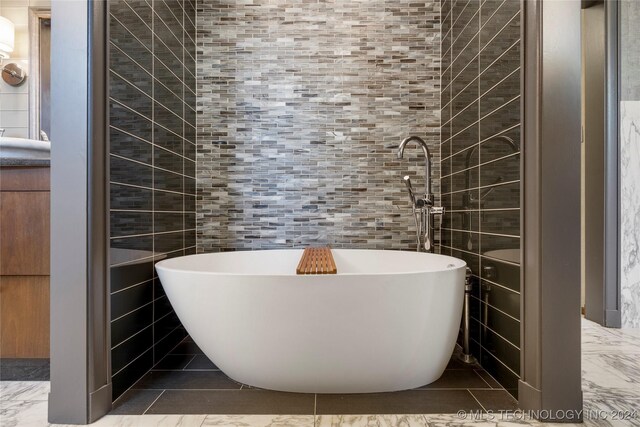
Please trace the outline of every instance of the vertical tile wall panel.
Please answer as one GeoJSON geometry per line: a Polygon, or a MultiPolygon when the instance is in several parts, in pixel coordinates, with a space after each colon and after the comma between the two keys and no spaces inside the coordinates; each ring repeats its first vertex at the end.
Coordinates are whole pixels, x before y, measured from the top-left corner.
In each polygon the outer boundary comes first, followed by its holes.
{"type": "Polygon", "coordinates": [[[192,28],[195,17],[195,6],[191,0],[173,1],[110,0],[110,157],[111,301],[112,371],[114,400],[140,378],[186,335],[157,279],[154,263],[162,259],[195,252],[195,189],[192,183],[195,179],[195,75],[195,35],[192,28]]]}
{"type": "Polygon", "coordinates": [[[473,271],[475,283],[472,299],[472,351],[485,368],[515,396],[519,377],[520,279],[520,107],[520,2],[516,0],[442,0],[443,20],[442,64],[441,77],[442,82],[441,179],[443,204],[447,209],[443,222],[441,252],[463,258],[473,271]]]}

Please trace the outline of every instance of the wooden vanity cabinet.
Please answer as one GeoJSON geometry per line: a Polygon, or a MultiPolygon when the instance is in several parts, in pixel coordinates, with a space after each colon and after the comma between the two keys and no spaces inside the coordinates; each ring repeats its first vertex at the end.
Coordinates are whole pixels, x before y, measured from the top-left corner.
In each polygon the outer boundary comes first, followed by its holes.
{"type": "Polygon", "coordinates": [[[50,314],[49,301],[50,247],[50,188],[49,167],[24,167],[4,166],[0,168],[0,358],[49,358],[49,318],[50,314]]]}

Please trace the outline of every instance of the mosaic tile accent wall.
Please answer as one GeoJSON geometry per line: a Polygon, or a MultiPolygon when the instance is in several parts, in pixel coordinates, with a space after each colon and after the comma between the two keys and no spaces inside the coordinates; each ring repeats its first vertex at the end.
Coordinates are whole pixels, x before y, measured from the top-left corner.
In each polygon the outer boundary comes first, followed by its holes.
{"type": "Polygon", "coordinates": [[[516,395],[520,369],[520,108],[520,28],[521,16],[519,0],[442,0],[442,124],[441,166],[442,204],[447,209],[441,230],[442,252],[464,259],[471,268],[475,277],[472,303],[472,352],[486,369],[512,394],[516,395]]]}
{"type": "Polygon", "coordinates": [[[186,333],[165,295],[155,272],[154,263],[164,258],[195,253],[195,5],[191,0],[177,1],[114,0],[109,2],[110,16],[110,131],[111,322],[113,399],[117,398],[185,337],[186,333]]]}
{"type": "MultiPolygon", "coordinates": [[[[401,177],[410,172],[417,187],[423,187],[423,159],[418,148],[407,149],[408,160],[398,161],[394,147],[405,137],[416,133],[428,142],[434,157],[434,174],[439,177],[440,103],[440,1],[389,0],[300,2],[289,0],[204,0],[197,2],[198,54],[197,246],[199,252],[275,248],[320,244],[351,248],[415,249],[415,226],[401,177]]],[[[437,179],[433,191],[440,193],[437,179]]]]}

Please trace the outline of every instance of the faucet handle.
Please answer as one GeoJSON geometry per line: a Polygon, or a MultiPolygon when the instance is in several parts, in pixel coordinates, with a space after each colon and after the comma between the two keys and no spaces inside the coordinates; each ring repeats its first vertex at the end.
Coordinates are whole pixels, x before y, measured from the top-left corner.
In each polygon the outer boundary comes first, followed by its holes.
{"type": "Polygon", "coordinates": [[[445,208],[440,206],[433,206],[430,211],[432,215],[444,215],[445,211],[445,208]]]}

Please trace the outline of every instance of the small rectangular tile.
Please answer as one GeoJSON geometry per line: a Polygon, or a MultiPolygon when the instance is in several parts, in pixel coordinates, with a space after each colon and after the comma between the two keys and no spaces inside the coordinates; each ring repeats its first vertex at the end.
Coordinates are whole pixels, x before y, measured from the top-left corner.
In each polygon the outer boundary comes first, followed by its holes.
{"type": "Polygon", "coordinates": [[[198,354],[204,354],[200,348],[190,339],[186,339],[183,341],[171,351],[171,354],[189,354],[193,355],[198,354]]]}
{"type": "Polygon", "coordinates": [[[154,366],[153,370],[182,370],[192,361],[194,357],[193,355],[179,354],[168,354],[154,366]]]}
{"type": "Polygon", "coordinates": [[[111,350],[111,363],[113,372],[117,372],[129,364],[131,360],[135,359],[146,352],[153,347],[153,332],[151,326],[147,326],[147,327],[122,343],[118,345],[111,350]]]}
{"type": "Polygon", "coordinates": [[[229,389],[241,389],[241,384],[233,381],[220,371],[150,371],[133,387],[139,389],[177,389],[186,390],[191,389],[206,390],[229,389]]]}
{"type": "Polygon", "coordinates": [[[263,414],[314,415],[314,394],[288,393],[254,389],[248,390],[168,390],[150,407],[148,414],[224,414],[228,415],[241,414],[263,414]]]}
{"type": "Polygon", "coordinates": [[[179,326],[174,330],[170,333],[165,336],[155,343],[154,348],[154,363],[158,363],[162,357],[170,352],[174,348],[183,340],[186,335],[186,332],[183,326],[179,326]]]}
{"type": "Polygon", "coordinates": [[[153,402],[159,397],[163,390],[146,390],[130,389],[118,398],[113,404],[113,408],[109,414],[112,415],[142,415],[153,402]]]}
{"type": "Polygon", "coordinates": [[[127,339],[131,339],[134,335],[139,333],[150,326],[153,321],[153,304],[147,304],[138,309],[133,311],[128,314],[124,315],[111,323],[111,343],[113,347],[122,343],[127,339]]]}
{"type": "Polygon", "coordinates": [[[443,374],[439,379],[432,383],[418,388],[420,389],[465,389],[490,388],[485,381],[481,378],[471,369],[462,369],[458,370],[445,370],[443,374]]]}
{"type": "Polygon", "coordinates": [[[460,410],[481,410],[481,407],[469,392],[465,390],[410,390],[404,391],[385,393],[357,394],[317,394],[316,413],[320,415],[335,414],[415,414],[438,413],[453,413],[460,410]]]}
{"type": "Polygon", "coordinates": [[[218,370],[218,368],[206,355],[198,354],[193,358],[185,368],[185,370],[218,370]]]}
{"type": "Polygon", "coordinates": [[[475,371],[476,375],[480,377],[487,383],[489,387],[494,388],[502,388],[502,386],[488,373],[482,369],[476,369],[475,371]]]}
{"type": "Polygon", "coordinates": [[[117,398],[139,380],[145,372],[152,368],[153,364],[153,349],[149,349],[148,351],[133,361],[123,369],[112,376],[112,392],[113,400],[117,398]]]}
{"type": "Polygon", "coordinates": [[[505,390],[470,390],[470,392],[487,411],[514,410],[518,409],[518,402],[505,390]]]}

